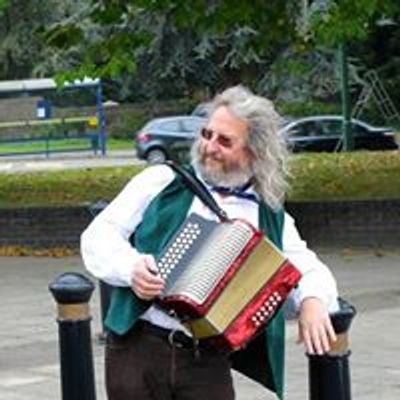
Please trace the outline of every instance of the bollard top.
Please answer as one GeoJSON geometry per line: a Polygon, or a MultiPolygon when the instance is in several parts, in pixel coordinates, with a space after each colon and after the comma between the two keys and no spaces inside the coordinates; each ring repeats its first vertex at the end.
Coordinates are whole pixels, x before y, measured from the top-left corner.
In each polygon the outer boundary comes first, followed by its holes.
{"type": "Polygon", "coordinates": [[[95,287],[91,280],[81,273],[70,272],[66,272],[55,278],[49,285],[49,289],[58,304],[72,304],[89,302],[92,293],[95,287]]]}
{"type": "Polygon", "coordinates": [[[346,332],[349,330],[351,323],[353,319],[356,314],[356,310],[355,307],[343,299],[342,298],[338,298],[339,305],[340,307],[339,311],[335,312],[330,315],[331,321],[336,334],[341,334],[346,332]]]}

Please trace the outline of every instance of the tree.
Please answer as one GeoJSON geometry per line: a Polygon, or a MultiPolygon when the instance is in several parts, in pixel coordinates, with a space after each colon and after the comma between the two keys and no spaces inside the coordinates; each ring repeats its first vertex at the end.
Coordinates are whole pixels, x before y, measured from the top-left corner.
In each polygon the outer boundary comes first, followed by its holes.
{"type": "Polygon", "coordinates": [[[62,48],[80,47],[84,53],[78,67],[60,74],[61,79],[70,79],[87,75],[111,77],[117,81],[123,79],[124,85],[131,83],[143,95],[158,97],[164,94],[170,96],[176,93],[192,93],[201,88],[207,87],[213,90],[239,81],[254,86],[266,81],[266,75],[277,56],[289,48],[291,52],[304,53],[320,46],[333,47],[344,41],[350,43],[367,37],[376,20],[395,16],[399,9],[398,0],[386,0],[382,2],[375,0],[324,0],[306,1],[276,0],[267,2],[260,0],[249,2],[245,0],[194,0],[190,1],[178,0],[112,0],[92,1],[86,0],[87,7],[77,15],[61,21],[47,31],[47,41],[62,48]]]}
{"type": "Polygon", "coordinates": [[[219,87],[242,81],[249,83],[261,78],[269,64],[295,33],[295,27],[291,20],[294,8],[279,0],[271,1],[266,7],[264,1],[258,0],[250,7],[248,1],[212,1],[194,0],[190,2],[181,0],[167,1],[104,1],[90,3],[84,16],[80,16],[79,23],[70,19],[54,25],[47,33],[49,43],[59,46],[72,46],[85,41],[85,59],[78,69],[64,72],[61,76],[66,80],[87,75],[94,76],[120,77],[123,73],[141,76],[140,82],[147,81],[147,90],[159,96],[161,92],[176,91],[182,93],[191,93],[199,88],[209,87],[215,90],[219,87]]]}
{"type": "Polygon", "coordinates": [[[40,33],[46,26],[77,12],[76,0],[50,0],[39,2],[32,0],[0,0],[0,61],[0,79],[22,79],[37,76],[47,76],[52,75],[58,70],[69,67],[74,59],[74,52],[72,48],[66,58],[64,53],[60,57],[60,52],[56,49],[48,47],[40,33]]]}

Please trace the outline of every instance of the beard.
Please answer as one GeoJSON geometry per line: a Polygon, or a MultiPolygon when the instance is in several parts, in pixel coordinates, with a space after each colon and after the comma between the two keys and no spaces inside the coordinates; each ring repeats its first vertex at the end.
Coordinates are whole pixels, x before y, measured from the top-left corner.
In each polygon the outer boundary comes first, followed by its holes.
{"type": "Polygon", "coordinates": [[[191,151],[191,157],[192,163],[197,172],[199,173],[203,180],[210,184],[215,186],[236,187],[244,185],[252,178],[253,174],[250,165],[246,166],[239,165],[239,163],[231,162],[229,164],[224,160],[217,157],[211,154],[206,154],[201,148],[199,140],[196,140],[193,145],[191,151]]]}

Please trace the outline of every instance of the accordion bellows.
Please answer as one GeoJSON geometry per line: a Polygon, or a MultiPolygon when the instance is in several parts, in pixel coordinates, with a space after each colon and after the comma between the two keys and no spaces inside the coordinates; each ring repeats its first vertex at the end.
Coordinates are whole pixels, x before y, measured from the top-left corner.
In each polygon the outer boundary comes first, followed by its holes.
{"type": "Polygon", "coordinates": [[[290,291],[299,281],[301,274],[265,236],[245,220],[237,220],[221,223],[207,220],[192,213],[167,245],[157,261],[159,272],[166,282],[164,290],[159,300],[161,307],[174,312],[190,330],[195,338],[205,340],[217,346],[235,350],[243,346],[263,328],[284,302],[290,291]]]}

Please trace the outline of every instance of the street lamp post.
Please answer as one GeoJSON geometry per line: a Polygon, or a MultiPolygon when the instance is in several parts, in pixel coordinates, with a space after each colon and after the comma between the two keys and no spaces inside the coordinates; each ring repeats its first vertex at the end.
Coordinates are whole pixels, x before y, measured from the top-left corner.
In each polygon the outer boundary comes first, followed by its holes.
{"type": "Polygon", "coordinates": [[[349,90],[348,69],[347,52],[346,45],[343,41],[339,47],[339,60],[340,64],[341,86],[342,107],[343,121],[343,151],[352,151],[354,148],[354,139],[352,134],[351,125],[351,106],[349,90]]]}

